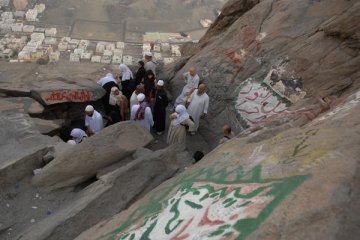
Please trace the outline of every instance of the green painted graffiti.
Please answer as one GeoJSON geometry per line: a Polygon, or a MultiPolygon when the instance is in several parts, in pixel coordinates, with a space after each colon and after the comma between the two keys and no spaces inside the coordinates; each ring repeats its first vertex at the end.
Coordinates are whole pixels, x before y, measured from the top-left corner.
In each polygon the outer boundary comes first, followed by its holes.
{"type": "Polygon", "coordinates": [[[202,169],[190,175],[184,174],[176,179],[170,187],[160,189],[151,196],[147,204],[136,209],[121,226],[110,233],[98,238],[102,240],[107,239],[133,240],[138,239],[142,240],[149,239],[171,239],[175,240],[192,239],[244,239],[255,230],[271,213],[284,198],[309,177],[307,176],[296,176],[277,179],[261,179],[261,166],[257,166],[246,173],[242,167],[238,167],[232,170],[210,168],[202,169]]]}

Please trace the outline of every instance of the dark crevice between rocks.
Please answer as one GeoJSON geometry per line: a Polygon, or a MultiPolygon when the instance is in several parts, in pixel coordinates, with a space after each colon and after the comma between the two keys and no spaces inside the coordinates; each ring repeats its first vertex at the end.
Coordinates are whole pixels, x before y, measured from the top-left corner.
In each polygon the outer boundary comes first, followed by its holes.
{"type": "Polygon", "coordinates": [[[95,175],[90,178],[84,181],[77,185],[73,188],[73,192],[79,192],[81,191],[92,184],[99,180],[96,175],[95,175]]]}
{"type": "Polygon", "coordinates": [[[52,136],[59,136],[62,140],[66,142],[66,141],[70,140],[70,133],[73,128],[79,128],[85,130],[84,117],[84,110],[86,106],[90,104],[94,106],[94,108],[101,112],[104,110],[100,101],[95,102],[83,103],[63,103],[51,105],[44,105],[45,110],[41,116],[35,116],[45,120],[54,121],[55,123],[59,122],[60,124],[59,128],[56,128],[50,131],[46,132],[42,132],[42,134],[52,136]]]}
{"type": "Polygon", "coordinates": [[[32,169],[36,169],[41,168],[47,164],[46,159],[47,154],[51,151],[51,148],[47,147],[39,150],[27,156],[26,156],[19,160],[14,164],[9,165],[7,168],[1,169],[0,174],[0,189],[4,189],[10,186],[15,185],[20,182],[24,179],[33,175],[32,169]]]}

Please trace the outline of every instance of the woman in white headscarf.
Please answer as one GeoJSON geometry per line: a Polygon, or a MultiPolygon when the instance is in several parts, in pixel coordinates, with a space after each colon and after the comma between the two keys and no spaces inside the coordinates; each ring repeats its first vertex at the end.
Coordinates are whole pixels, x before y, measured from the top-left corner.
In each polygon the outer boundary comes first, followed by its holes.
{"type": "Polygon", "coordinates": [[[76,144],[78,144],[82,142],[84,138],[88,137],[88,135],[83,130],[78,128],[75,128],[71,131],[70,136],[72,137],[76,144]]]}
{"type": "Polygon", "coordinates": [[[117,107],[120,113],[121,119],[123,121],[127,120],[126,119],[126,117],[129,111],[129,104],[128,100],[117,87],[113,87],[111,90],[110,96],[109,99],[109,104],[117,107]]]}
{"type": "Polygon", "coordinates": [[[186,142],[186,137],[187,127],[192,136],[195,130],[194,125],[194,124],[186,110],[185,106],[181,105],[178,105],[175,110],[175,113],[174,113],[170,115],[171,123],[169,129],[167,138],[167,142],[169,145],[174,144],[185,144],[186,142]]]}
{"type": "Polygon", "coordinates": [[[122,91],[127,98],[129,100],[133,91],[133,89],[131,89],[131,80],[132,82],[134,78],[132,72],[127,65],[123,64],[120,64],[119,68],[122,73],[122,79],[121,81],[122,91]]]}

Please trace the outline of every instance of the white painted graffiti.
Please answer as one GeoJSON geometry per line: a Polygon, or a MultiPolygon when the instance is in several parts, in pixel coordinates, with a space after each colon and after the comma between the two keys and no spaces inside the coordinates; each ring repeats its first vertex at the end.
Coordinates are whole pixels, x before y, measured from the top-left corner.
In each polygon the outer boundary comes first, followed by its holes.
{"type": "Polygon", "coordinates": [[[344,104],[341,105],[336,107],[336,108],[320,117],[314,120],[310,125],[315,125],[327,119],[331,119],[335,120],[338,118],[342,118],[351,112],[349,111],[360,103],[360,91],[351,96],[350,99],[352,98],[352,100],[350,100],[344,104]]]}
{"type": "Polygon", "coordinates": [[[245,85],[241,87],[241,89],[239,92],[235,107],[242,118],[251,126],[256,124],[270,116],[277,114],[283,111],[287,108],[286,104],[279,100],[278,97],[273,95],[273,92],[259,83],[247,81],[245,85]]]}
{"type": "Polygon", "coordinates": [[[150,216],[134,225],[128,231],[117,234],[115,239],[125,240],[132,239],[141,239],[146,235],[147,239],[171,239],[175,240],[194,239],[235,239],[240,233],[233,227],[240,219],[255,219],[268,205],[276,196],[269,194],[275,181],[264,183],[247,183],[231,185],[221,184],[196,183],[191,188],[181,189],[171,198],[166,201],[166,206],[160,213],[150,216]]]}

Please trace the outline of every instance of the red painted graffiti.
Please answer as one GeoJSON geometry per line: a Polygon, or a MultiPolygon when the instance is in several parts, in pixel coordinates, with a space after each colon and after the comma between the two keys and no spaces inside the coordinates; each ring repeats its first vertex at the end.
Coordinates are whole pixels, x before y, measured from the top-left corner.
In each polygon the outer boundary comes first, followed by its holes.
{"type": "Polygon", "coordinates": [[[223,54],[238,68],[238,72],[239,71],[243,70],[243,60],[242,60],[240,55],[236,53],[233,49],[225,48],[223,49],[218,50],[218,53],[223,54]]]}
{"type": "Polygon", "coordinates": [[[250,44],[254,42],[257,34],[257,31],[255,27],[250,26],[248,27],[247,27],[242,30],[241,39],[242,43],[244,44],[245,48],[249,46],[250,44]]]}
{"type": "Polygon", "coordinates": [[[49,96],[44,99],[47,101],[67,101],[72,102],[70,101],[79,102],[86,102],[91,101],[92,97],[92,96],[91,92],[86,91],[82,90],[78,90],[76,91],[56,91],[52,92],[49,96]]]}

